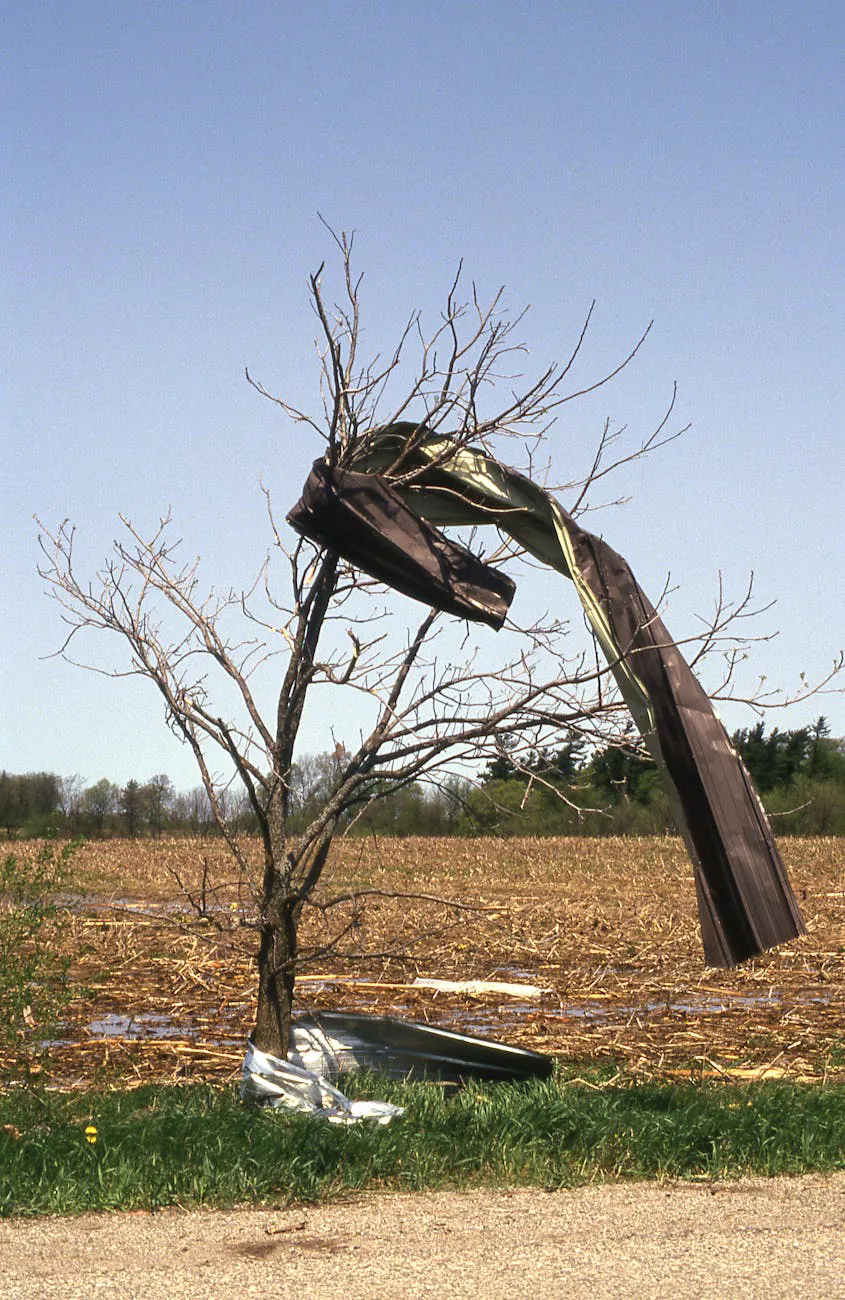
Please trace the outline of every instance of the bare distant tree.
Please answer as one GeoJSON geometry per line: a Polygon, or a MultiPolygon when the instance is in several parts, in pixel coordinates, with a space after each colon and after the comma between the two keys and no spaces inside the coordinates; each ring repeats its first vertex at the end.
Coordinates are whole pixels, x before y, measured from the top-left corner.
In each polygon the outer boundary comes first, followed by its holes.
{"type": "Polygon", "coordinates": [[[107,824],[113,813],[117,810],[120,792],[118,787],[106,778],[103,778],[85,789],[82,798],[82,806],[96,837],[102,836],[107,824]]]}
{"type": "Polygon", "coordinates": [[[73,774],[59,779],[59,810],[64,821],[65,826],[73,832],[78,832],[83,805],[84,785],[83,778],[78,774],[73,774]]]}
{"type": "Polygon", "coordinates": [[[155,774],[142,787],[144,809],[149,830],[153,838],[159,838],[165,829],[173,804],[175,792],[171,779],[165,774],[155,774]]]}
{"type": "MultiPolygon", "coordinates": [[[[97,630],[118,634],[129,656],[115,676],[135,674],[151,680],[163,700],[171,729],[192,749],[214,817],[248,890],[248,919],[254,927],[258,978],[255,1042],[262,1050],[287,1054],[303,909],[313,897],[336,832],[355,818],[371,799],[421,781],[436,783],[494,757],[504,744],[514,765],[565,735],[600,745],[630,736],[629,718],[605,669],[589,648],[564,654],[566,628],[555,618],[504,630],[492,670],[487,630],[441,652],[438,639],[450,618],[427,609],[410,629],[403,617],[415,607],[402,597],[388,603],[386,590],[330,552],[293,537],[278,522],[265,492],[274,548],[256,583],[246,592],[204,590],[195,561],[184,561],[166,516],[149,534],[122,515],[123,534],[101,571],[90,581],[76,572],[73,526],[42,530],[43,574],[70,627],[62,651],[68,658],[79,633],[97,630]],[[294,764],[306,700],[318,689],[337,725],[337,748],[329,770],[312,773],[294,764]],[[231,781],[239,782],[259,831],[263,862],[256,873],[236,823],[231,781]],[[292,815],[301,811],[308,781],[317,776],[320,797],[307,825],[292,831],[292,815]],[[342,723],[349,698],[361,703],[366,722],[355,737],[342,723]],[[260,703],[277,654],[282,656],[271,708],[260,703]]],[[[377,429],[407,420],[406,443],[390,472],[400,480],[424,428],[447,433],[453,448],[477,447],[535,474],[540,444],[561,405],[608,383],[637,353],[643,339],[607,374],[590,383],[566,387],[590,324],[590,312],[567,359],[526,382],[513,374],[523,347],[498,293],[485,305],[473,290],[463,297],[456,277],[437,328],[427,335],[414,313],[387,358],[361,358],[361,281],[352,273],[351,240],[338,238],[342,279],[340,303],[326,295],[322,267],[309,279],[321,360],[321,410],[308,413],[272,395],[286,417],[312,436],[333,465],[349,465],[361,457],[377,429]]],[[[669,425],[672,402],[662,422],[645,440],[626,448],[608,424],[600,434],[587,477],[562,489],[574,513],[588,509],[590,491],[612,471],[679,436],[669,425]]],[[[692,652],[696,662],[718,653],[726,665],[716,693],[727,695],[752,606],[750,589],[733,605],[722,597],[692,652]]],[[[499,542],[492,557],[519,562],[515,546],[499,542]]]]}

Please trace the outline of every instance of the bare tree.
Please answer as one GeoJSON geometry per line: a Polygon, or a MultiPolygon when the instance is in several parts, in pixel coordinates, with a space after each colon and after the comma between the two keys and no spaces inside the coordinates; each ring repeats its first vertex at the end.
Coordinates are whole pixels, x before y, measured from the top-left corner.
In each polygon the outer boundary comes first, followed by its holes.
{"type": "Polygon", "coordinates": [[[83,805],[84,785],[83,779],[78,773],[59,779],[59,809],[66,825],[73,833],[78,830],[83,805]]]}
{"type": "MultiPolygon", "coordinates": [[[[421,781],[436,783],[494,756],[504,744],[515,765],[565,734],[597,745],[630,738],[630,717],[591,645],[564,655],[566,625],[549,617],[528,627],[506,625],[497,662],[490,666],[488,631],[466,638],[460,654],[448,638],[450,618],[430,609],[410,627],[403,616],[416,607],[405,600],[386,606],[386,588],[354,569],[334,552],[288,536],[276,520],[269,492],[264,491],[274,546],[257,580],[247,592],[202,590],[196,561],[183,561],[166,516],[149,535],[122,515],[123,534],[102,570],[89,582],[75,570],[73,526],[42,530],[43,575],[70,628],[60,653],[69,658],[78,634],[93,629],[116,633],[128,651],[128,662],[115,676],[137,674],[152,681],[163,699],[171,728],[193,751],[212,812],[236,865],[257,947],[258,994],[254,1040],[261,1049],[285,1056],[289,1037],[303,908],[313,900],[336,832],[352,823],[371,798],[421,781]],[[320,771],[320,803],[306,826],[293,830],[293,814],[302,809],[302,771],[294,762],[307,699],[325,687],[332,691],[332,717],[343,718],[347,699],[358,701],[359,735],[339,734],[331,770],[320,771]],[[231,782],[240,785],[259,830],[262,861],[256,870],[232,816],[231,782]],[[265,703],[278,653],[284,657],[269,708],[265,703]],[[283,596],[276,578],[279,563],[286,571],[283,596]]],[[[539,448],[560,406],[609,382],[637,354],[644,336],[612,371],[589,384],[566,387],[591,321],[589,312],[569,358],[528,382],[513,374],[521,352],[516,320],[503,311],[501,293],[484,305],[474,290],[463,297],[456,276],[438,327],[426,336],[418,314],[412,315],[390,356],[361,359],[361,281],[353,275],[350,240],[338,238],[343,289],[336,306],[323,288],[323,266],[309,280],[319,333],[321,411],[308,414],[255,384],[291,420],[318,439],[327,464],[343,467],[361,463],[379,429],[399,424],[405,433],[387,473],[395,483],[412,481],[414,458],[423,437],[442,430],[452,450],[477,446],[534,474],[539,448]]],[[[633,448],[620,445],[617,432],[605,426],[586,480],[563,487],[575,513],[588,509],[590,490],[617,468],[658,448],[679,434],[669,427],[674,397],[659,427],[633,448]]],[[[720,653],[726,666],[717,693],[727,694],[751,609],[751,590],[733,605],[722,596],[694,648],[695,661],[720,653]]],[[[513,542],[498,539],[491,558],[525,563],[513,542]]]]}
{"type": "Polygon", "coordinates": [[[84,790],[83,799],[83,808],[97,837],[102,836],[107,822],[118,807],[120,789],[106,778],[102,778],[84,790]]]}

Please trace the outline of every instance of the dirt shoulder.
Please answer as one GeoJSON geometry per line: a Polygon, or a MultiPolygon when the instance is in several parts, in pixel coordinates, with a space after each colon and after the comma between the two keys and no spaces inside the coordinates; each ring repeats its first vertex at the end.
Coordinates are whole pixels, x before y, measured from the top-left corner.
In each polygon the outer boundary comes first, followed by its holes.
{"type": "Polygon", "coordinates": [[[722,1296],[811,1298],[845,1296],[845,1175],[707,1184],[626,1184],[548,1193],[535,1190],[371,1196],[308,1210],[139,1213],[0,1222],[0,1289],[10,1300],[118,1296],[125,1300],[154,1300],[244,1295],[341,1295],[347,1300],[418,1296],[498,1298],[543,1295],[581,1297],[722,1296]]]}

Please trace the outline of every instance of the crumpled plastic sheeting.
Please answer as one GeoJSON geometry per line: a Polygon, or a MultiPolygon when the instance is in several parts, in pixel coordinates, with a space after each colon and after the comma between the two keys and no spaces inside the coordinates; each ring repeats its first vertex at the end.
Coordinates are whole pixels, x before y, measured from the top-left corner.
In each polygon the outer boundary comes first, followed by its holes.
{"type": "Polygon", "coordinates": [[[295,1064],[259,1050],[249,1040],[242,1070],[241,1099],[248,1104],[284,1109],[313,1116],[335,1124],[350,1125],[370,1118],[383,1125],[403,1114],[403,1108],[385,1102],[373,1101],[352,1101],[320,1075],[295,1064]]]}

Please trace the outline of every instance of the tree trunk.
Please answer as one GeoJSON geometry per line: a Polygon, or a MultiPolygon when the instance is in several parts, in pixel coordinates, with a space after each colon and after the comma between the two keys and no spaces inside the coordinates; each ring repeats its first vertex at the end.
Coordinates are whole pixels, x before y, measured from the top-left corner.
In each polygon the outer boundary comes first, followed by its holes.
{"type": "MultiPolygon", "coordinates": [[[[256,1017],[252,1040],[259,1050],[286,1059],[290,1047],[291,1019],[295,982],[295,965],[297,953],[296,935],[299,907],[297,900],[285,896],[271,900],[260,933],[260,942],[257,955],[258,973],[258,997],[256,1017]]],[[[281,887],[273,892],[282,894],[281,887]]]]}

